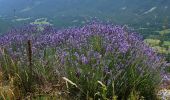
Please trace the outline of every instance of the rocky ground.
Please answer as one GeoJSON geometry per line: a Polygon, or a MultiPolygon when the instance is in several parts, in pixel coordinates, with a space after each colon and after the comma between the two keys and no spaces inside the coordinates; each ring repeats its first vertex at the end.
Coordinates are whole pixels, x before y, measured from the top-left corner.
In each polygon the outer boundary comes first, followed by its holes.
{"type": "MultiPolygon", "coordinates": [[[[159,95],[161,100],[170,100],[170,73],[166,73],[162,74],[163,79],[162,77],[162,83],[160,87],[160,89],[158,93],[158,95],[159,95]]],[[[169,63],[169,65],[170,65],[170,64],[169,63]]]]}

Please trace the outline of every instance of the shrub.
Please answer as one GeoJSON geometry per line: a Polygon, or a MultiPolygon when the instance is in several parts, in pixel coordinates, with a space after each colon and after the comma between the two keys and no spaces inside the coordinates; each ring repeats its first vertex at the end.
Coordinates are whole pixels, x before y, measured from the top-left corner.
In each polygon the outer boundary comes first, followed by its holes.
{"type": "Polygon", "coordinates": [[[79,29],[74,29],[68,40],[69,41],[61,57],[62,61],[66,67],[67,77],[71,80],[76,84],[77,84],[80,89],[79,94],[76,93],[77,89],[74,87],[70,88],[71,93],[78,94],[76,96],[84,98],[87,96],[94,98],[99,97],[97,98],[102,98],[102,91],[97,81],[100,81],[106,85],[107,87],[106,97],[110,99],[114,96],[112,92],[115,91],[115,93],[118,97],[118,99],[126,99],[130,96],[133,91],[137,91],[140,96],[144,96],[147,99],[155,99],[156,95],[156,89],[159,85],[160,81],[160,71],[162,68],[164,63],[163,62],[152,49],[145,44],[138,35],[125,31],[122,26],[117,26],[98,24],[92,24],[79,29]],[[112,87],[112,83],[114,83],[114,90],[112,87]],[[98,92],[100,93],[95,96],[98,92]]]}
{"type": "MultiPolygon", "coordinates": [[[[42,26],[45,27],[41,30],[38,30],[38,26],[34,26],[30,25],[19,29],[12,30],[0,37],[0,43],[1,47],[5,48],[8,55],[12,58],[15,63],[19,62],[20,65],[17,65],[17,68],[21,70],[17,72],[13,69],[12,72],[9,72],[9,62],[3,69],[7,74],[11,73],[20,73],[21,79],[23,80],[28,78],[23,77],[28,75],[20,72],[29,72],[28,65],[28,58],[27,41],[31,39],[32,45],[32,53],[33,72],[34,72],[32,81],[34,85],[39,84],[37,85],[47,84],[44,82],[57,83],[59,77],[64,76],[76,84],[76,87],[71,85],[68,86],[70,93],[73,97],[81,99],[86,98],[94,98],[109,99],[113,98],[124,99],[133,98],[132,94],[140,97],[139,98],[143,96],[147,99],[156,99],[156,89],[160,82],[160,71],[162,70],[164,63],[163,59],[158,56],[149,46],[144,43],[140,36],[135,33],[128,30],[121,26],[106,24],[96,23],[92,23],[81,27],[77,27],[61,30],[57,30],[50,26],[42,26]],[[37,77],[42,81],[36,80],[37,77]]],[[[5,56],[1,54],[1,64],[5,65],[3,61],[5,56]]],[[[23,85],[29,86],[29,81],[24,80],[23,85]]],[[[25,90],[26,87],[23,86],[25,90]]]]}

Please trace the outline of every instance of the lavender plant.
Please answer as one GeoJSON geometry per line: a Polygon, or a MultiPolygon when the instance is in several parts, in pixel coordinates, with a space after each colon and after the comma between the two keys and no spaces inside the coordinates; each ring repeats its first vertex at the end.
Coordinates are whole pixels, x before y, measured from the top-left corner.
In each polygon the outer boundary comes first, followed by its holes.
{"type": "MultiPolygon", "coordinates": [[[[144,43],[141,37],[135,32],[131,32],[122,26],[115,25],[109,24],[97,23],[93,22],[93,23],[80,27],[69,28],[62,30],[58,30],[50,26],[43,26],[43,30],[38,30],[38,26],[33,25],[29,25],[19,29],[12,30],[0,37],[0,46],[5,49],[9,54],[14,61],[18,61],[23,65],[28,62],[27,55],[26,44],[29,39],[32,43],[32,54],[35,75],[41,76],[45,80],[55,81],[54,74],[49,72],[58,72],[58,67],[62,67],[62,72],[60,72],[61,76],[65,76],[76,84],[79,88],[72,86],[69,89],[71,93],[74,97],[80,98],[91,97],[91,98],[112,99],[116,94],[119,99],[126,99],[135,91],[139,92],[139,96],[143,96],[147,99],[155,99],[156,89],[160,82],[160,72],[163,68],[164,64],[164,60],[156,54],[154,50],[144,43]],[[98,82],[98,81],[102,82],[106,86],[107,90],[103,92],[103,90],[98,82]],[[48,62],[46,66],[43,63],[48,62]]],[[[4,56],[1,54],[1,59],[4,56]]]]}

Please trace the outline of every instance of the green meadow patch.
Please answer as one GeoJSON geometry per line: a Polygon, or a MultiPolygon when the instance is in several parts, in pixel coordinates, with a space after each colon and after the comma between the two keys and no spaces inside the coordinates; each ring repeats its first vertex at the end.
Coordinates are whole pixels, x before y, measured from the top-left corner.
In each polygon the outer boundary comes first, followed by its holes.
{"type": "Polygon", "coordinates": [[[170,29],[167,29],[159,31],[154,31],[157,32],[161,35],[170,34],[170,29]]]}
{"type": "Polygon", "coordinates": [[[170,41],[164,41],[163,44],[165,46],[170,46],[170,41]]]}
{"type": "Polygon", "coordinates": [[[161,41],[158,39],[145,39],[144,42],[147,43],[152,46],[156,46],[160,44],[161,41]]]}
{"type": "Polygon", "coordinates": [[[159,53],[169,54],[168,53],[168,52],[166,48],[164,47],[156,46],[152,47],[159,53]]]}
{"type": "Polygon", "coordinates": [[[53,25],[51,24],[47,21],[47,18],[38,18],[40,19],[36,19],[33,23],[32,21],[30,24],[37,25],[53,25]]]}
{"type": "Polygon", "coordinates": [[[170,49],[169,51],[170,47],[170,41],[162,41],[158,39],[146,39],[143,41],[149,45],[159,53],[168,54],[170,53],[170,49]],[[162,45],[159,44],[163,43],[162,44],[162,45]]]}

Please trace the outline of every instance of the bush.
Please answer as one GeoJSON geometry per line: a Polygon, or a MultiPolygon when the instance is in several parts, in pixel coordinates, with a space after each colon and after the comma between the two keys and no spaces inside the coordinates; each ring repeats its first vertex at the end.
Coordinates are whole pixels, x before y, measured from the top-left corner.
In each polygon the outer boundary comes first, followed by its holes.
{"type": "Polygon", "coordinates": [[[75,31],[82,31],[81,34],[76,33],[72,33],[72,34],[68,40],[72,41],[67,44],[67,48],[63,54],[61,58],[62,60],[64,57],[64,63],[66,67],[67,73],[67,77],[71,80],[76,84],[77,84],[80,89],[79,94],[76,93],[77,89],[74,87],[70,88],[71,93],[77,94],[77,96],[84,98],[87,96],[94,98],[102,98],[102,90],[97,82],[100,81],[107,86],[106,96],[109,100],[114,96],[113,91],[118,97],[118,99],[127,99],[132,91],[137,91],[140,96],[144,96],[147,99],[155,99],[156,95],[156,89],[159,85],[160,81],[160,71],[163,64],[161,60],[152,49],[145,44],[143,42],[137,35],[133,33],[129,33],[119,26],[104,25],[98,24],[93,24],[81,29],[75,31]],[[113,90],[112,84],[114,84],[114,88],[113,90]],[[75,45],[75,41],[78,43],[75,45]],[[97,96],[96,94],[99,92],[97,96]],[[81,30],[86,30],[84,31],[81,30]]]}
{"type": "MultiPolygon", "coordinates": [[[[16,65],[19,70],[13,69],[9,71],[11,65],[8,65],[11,63],[4,64],[4,58],[5,56],[1,54],[1,64],[6,66],[2,70],[7,74],[5,75],[19,73],[21,80],[25,81],[20,83],[22,83],[22,88],[27,89],[31,88],[37,85],[43,85],[49,83],[56,84],[61,76],[67,77],[71,82],[77,85],[67,85],[70,95],[77,99],[89,98],[100,99],[111,99],[115,98],[120,99],[124,99],[133,98],[134,95],[139,98],[143,97],[147,99],[156,99],[156,90],[160,83],[160,71],[162,70],[164,63],[163,59],[158,56],[151,48],[144,43],[140,36],[133,32],[130,32],[121,26],[117,26],[109,24],[92,23],[82,27],[78,27],[61,30],[57,30],[50,26],[43,26],[42,30],[38,30],[38,26],[31,26],[33,25],[26,26],[20,29],[15,29],[10,31],[6,34],[0,37],[0,43],[1,47],[5,48],[8,55],[17,65],[16,65]],[[31,44],[32,54],[33,79],[30,81],[24,79],[28,79],[29,71],[28,57],[27,42],[29,39],[33,43],[31,44]],[[30,86],[30,84],[34,84],[30,86]]],[[[26,91],[26,93],[30,91],[26,91]]]]}

